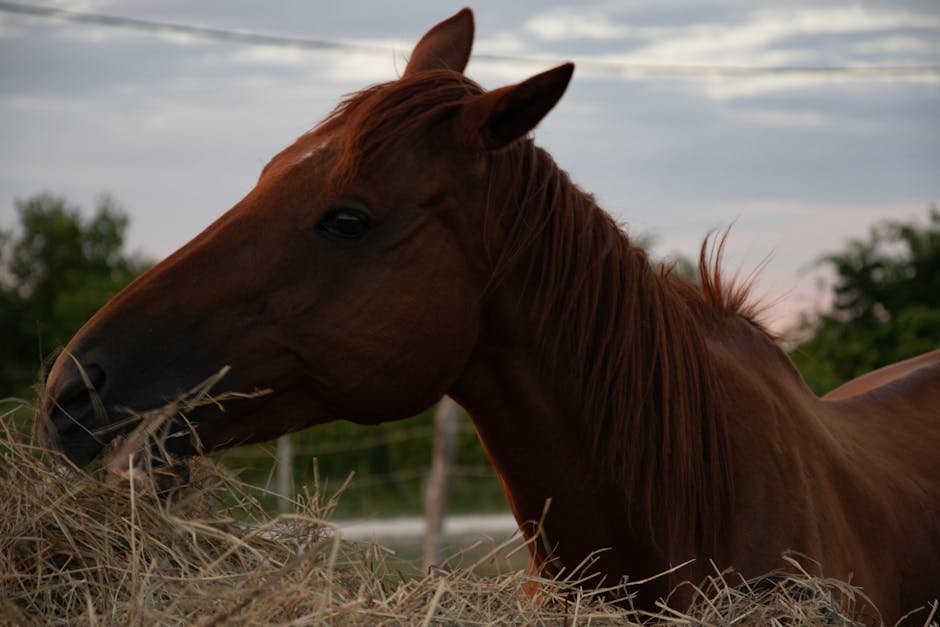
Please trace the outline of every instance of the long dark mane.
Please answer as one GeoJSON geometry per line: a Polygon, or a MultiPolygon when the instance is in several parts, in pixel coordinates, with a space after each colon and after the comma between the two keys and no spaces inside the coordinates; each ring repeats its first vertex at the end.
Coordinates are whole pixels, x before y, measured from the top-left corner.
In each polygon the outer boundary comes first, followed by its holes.
{"type": "Polygon", "coordinates": [[[701,287],[692,287],[651,265],[643,248],[633,245],[622,229],[589,196],[573,184],[548,154],[525,140],[494,156],[491,209],[509,229],[495,265],[497,279],[526,259],[528,310],[536,312],[538,333],[549,366],[580,382],[581,398],[575,400],[581,408],[589,446],[611,477],[623,485],[630,504],[646,512],[652,533],[676,561],[688,558],[696,545],[713,548],[730,504],[731,480],[727,419],[717,372],[705,346],[701,311],[724,313],[743,306],[746,290],[724,285],[715,264],[701,264],[701,287]]]}
{"type": "MultiPolygon", "coordinates": [[[[586,440],[607,477],[623,485],[629,504],[647,513],[647,523],[671,558],[682,560],[692,556],[695,546],[716,548],[718,535],[731,503],[731,464],[727,422],[720,381],[705,344],[703,329],[709,317],[735,315],[753,318],[754,311],[747,306],[747,289],[723,278],[720,271],[721,241],[710,258],[703,244],[699,286],[691,286],[651,265],[643,248],[633,245],[625,232],[540,149],[527,138],[491,155],[489,198],[485,220],[493,270],[492,287],[513,273],[524,273],[525,290],[520,296],[527,311],[535,312],[537,332],[546,370],[577,380],[586,440]]],[[[370,88],[347,98],[322,127],[343,123],[355,131],[346,138],[336,172],[352,172],[364,166],[380,145],[425,131],[482,91],[475,83],[452,72],[428,72],[370,88]]]]}

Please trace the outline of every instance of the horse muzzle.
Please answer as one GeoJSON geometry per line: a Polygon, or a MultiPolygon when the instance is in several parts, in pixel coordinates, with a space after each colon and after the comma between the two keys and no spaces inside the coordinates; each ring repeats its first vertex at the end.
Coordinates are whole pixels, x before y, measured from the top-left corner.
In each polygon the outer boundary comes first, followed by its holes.
{"type": "Polygon", "coordinates": [[[67,458],[79,467],[86,466],[101,452],[108,439],[96,433],[108,422],[100,398],[106,384],[105,370],[94,363],[81,368],[71,367],[55,369],[47,384],[46,393],[41,406],[40,433],[45,447],[62,452],[67,458]]]}

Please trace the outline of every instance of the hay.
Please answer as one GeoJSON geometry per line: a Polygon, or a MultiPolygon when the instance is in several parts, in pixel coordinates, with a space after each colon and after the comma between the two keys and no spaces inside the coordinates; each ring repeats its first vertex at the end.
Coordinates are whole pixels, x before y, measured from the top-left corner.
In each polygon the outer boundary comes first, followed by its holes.
{"type": "MultiPolygon", "coordinates": [[[[542,598],[538,604],[523,593],[523,584],[533,579],[520,573],[488,577],[476,575],[473,566],[407,579],[393,571],[385,547],[342,541],[328,519],[336,501],[315,491],[299,497],[293,513],[270,518],[258,503],[258,489],[244,484],[210,460],[193,460],[190,486],[161,497],[157,481],[139,465],[129,464],[126,478],[116,478],[104,468],[88,473],[68,466],[56,455],[38,447],[35,436],[13,430],[9,413],[0,417],[0,624],[89,625],[131,624],[232,625],[336,624],[347,625],[529,624],[764,625],[851,625],[856,593],[849,586],[803,574],[772,585],[745,585],[719,573],[692,591],[695,601],[686,613],[663,608],[661,615],[639,616],[604,600],[604,593],[582,590],[569,581],[542,581],[542,598]]],[[[478,564],[512,548],[500,545],[478,564]]],[[[165,411],[179,412],[179,402],[165,411]]]]}

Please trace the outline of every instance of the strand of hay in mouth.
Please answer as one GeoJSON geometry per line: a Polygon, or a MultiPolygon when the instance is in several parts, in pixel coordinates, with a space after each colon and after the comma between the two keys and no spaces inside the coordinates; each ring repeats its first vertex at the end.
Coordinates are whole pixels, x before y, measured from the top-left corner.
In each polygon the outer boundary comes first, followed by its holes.
{"type": "MultiPolygon", "coordinates": [[[[271,389],[257,390],[251,393],[229,392],[215,395],[210,392],[227,375],[231,368],[226,365],[218,372],[166,405],[141,413],[132,413],[128,418],[93,432],[97,436],[103,436],[131,425],[136,425],[127,435],[115,437],[104,456],[105,468],[111,474],[126,478],[132,478],[134,469],[138,470],[138,478],[150,476],[156,471],[165,481],[177,464],[166,448],[166,441],[171,438],[188,437],[192,439],[194,449],[201,452],[203,448],[198,436],[187,415],[196,408],[207,405],[214,405],[222,410],[224,402],[234,399],[249,399],[271,394],[271,389]],[[184,425],[176,431],[172,431],[173,426],[184,425]]],[[[97,397],[92,389],[92,398],[97,397]]]]}
{"type": "MultiPolygon", "coordinates": [[[[6,414],[0,418],[0,624],[87,625],[121,624],[240,625],[325,624],[358,625],[521,624],[714,625],[851,625],[847,612],[835,603],[840,595],[854,598],[852,588],[805,574],[790,578],[793,583],[750,590],[720,573],[694,591],[695,602],[685,614],[663,608],[662,614],[642,617],[604,600],[604,592],[583,590],[570,581],[543,581],[539,604],[522,593],[523,584],[532,580],[521,573],[487,577],[475,575],[474,567],[436,571],[422,578],[405,579],[385,560],[391,551],[378,545],[343,542],[329,521],[336,499],[306,492],[296,501],[294,513],[272,518],[259,506],[257,489],[243,484],[209,459],[191,461],[191,482],[171,499],[161,498],[150,476],[132,463],[127,469],[127,479],[117,480],[104,468],[92,473],[77,470],[37,445],[35,436],[14,431],[6,414]]],[[[484,561],[519,544],[515,541],[494,548],[484,561]]]]}

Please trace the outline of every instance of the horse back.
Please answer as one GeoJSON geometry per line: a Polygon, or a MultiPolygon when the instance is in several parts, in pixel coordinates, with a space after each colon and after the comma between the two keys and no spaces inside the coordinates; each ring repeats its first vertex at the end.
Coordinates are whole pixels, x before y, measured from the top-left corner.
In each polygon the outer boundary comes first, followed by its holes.
{"type": "Polygon", "coordinates": [[[869,462],[884,465],[887,476],[903,482],[909,480],[924,486],[924,491],[934,496],[940,516],[940,350],[898,364],[905,364],[904,368],[892,372],[894,377],[871,388],[846,397],[828,396],[821,400],[829,409],[830,424],[834,434],[844,442],[848,450],[853,450],[861,455],[861,463],[869,462]]]}
{"type": "Polygon", "coordinates": [[[932,351],[883,367],[849,381],[829,392],[824,398],[832,400],[848,398],[856,395],[861,394],[906,377],[917,370],[934,365],[940,364],[940,348],[932,351]]]}

